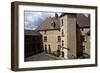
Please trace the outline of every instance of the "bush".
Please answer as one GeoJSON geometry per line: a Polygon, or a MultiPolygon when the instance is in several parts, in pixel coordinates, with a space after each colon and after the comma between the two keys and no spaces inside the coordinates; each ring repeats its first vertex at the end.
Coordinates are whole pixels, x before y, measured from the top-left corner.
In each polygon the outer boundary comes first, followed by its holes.
{"type": "Polygon", "coordinates": [[[57,56],[57,51],[53,51],[55,52],[51,53],[52,55],[57,56]]]}
{"type": "Polygon", "coordinates": [[[45,53],[47,53],[47,49],[45,49],[45,53]]]}
{"type": "Polygon", "coordinates": [[[86,54],[88,53],[83,53],[83,55],[78,58],[83,59],[90,58],[90,55],[86,54]]]}
{"type": "Polygon", "coordinates": [[[57,50],[57,57],[61,56],[60,55],[60,50],[57,50]]]}
{"type": "Polygon", "coordinates": [[[50,47],[48,51],[50,55],[51,52],[51,48],[50,47]]]}

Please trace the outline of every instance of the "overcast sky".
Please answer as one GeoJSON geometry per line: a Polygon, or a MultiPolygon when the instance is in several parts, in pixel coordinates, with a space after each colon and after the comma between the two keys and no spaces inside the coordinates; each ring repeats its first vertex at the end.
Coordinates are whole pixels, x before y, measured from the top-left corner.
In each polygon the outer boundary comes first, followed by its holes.
{"type": "Polygon", "coordinates": [[[24,16],[25,22],[24,20],[25,26],[24,25],[25,29],[28,29],[33,30],[37,28],[39,24],[40,25],[46,18],[50,17],[54,17],[55,15],[55,13],[41,12],[36,12],[28,11],[24,11],[25,18],[24,16]]]}
{"type": "MultiPolygon", "coordinates": [[[[28,11],[24,11],[24,28],[30,30],[35,30],[46,18],[50,17],[54,17],[55,15],[55,13],[44,12],[40,12],[28,11]]],[[[89,16],[87,14],[83,14],[87,17],[89,16]]],[[[61,13],[56,13],[59,15],[61,15],[61,13]]]]}

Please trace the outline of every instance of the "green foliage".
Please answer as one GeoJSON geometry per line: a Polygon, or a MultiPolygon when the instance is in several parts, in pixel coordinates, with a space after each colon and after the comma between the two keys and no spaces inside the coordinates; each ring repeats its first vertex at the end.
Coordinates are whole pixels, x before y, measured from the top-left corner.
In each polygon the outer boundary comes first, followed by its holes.
{"type": "Polygon", "coordinates": [[[83,54],[83,50],[85,49],[81,48],[79,50],[79,56],[82,56],[83,54]]]}
{"type": "Polygon", "coordinates": [[[45,50],[45,53],[47,53],[47,47],[45,50]]]}
{"type": "Polygon", "coordinates": [[[90,58],[90,55],[86,54],[88,53],[83,53],[83,55],[78,58],[83,59],[90,58]]]}
{"type": "Polygon", "coordinates": [[[51,52],[51,48],[50,47],[48,51],[50,55],[51,52]]]}
{"type": "Polygon", "coordinates": [[[52,53],[51,54],[57,57],[59,57],[61,52],[59,51],[61,50],[56,50],[58,51],[55,51],[52,53]]]}
{"type": "Polygon", "coordinates": [[[57,50],[57,55],[59,58],[60,54],[60,50],[57,50]]]}

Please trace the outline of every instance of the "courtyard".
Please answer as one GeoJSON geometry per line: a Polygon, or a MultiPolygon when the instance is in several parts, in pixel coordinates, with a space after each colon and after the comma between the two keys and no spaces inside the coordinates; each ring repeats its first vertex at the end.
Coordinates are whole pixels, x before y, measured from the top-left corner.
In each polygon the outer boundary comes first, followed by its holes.
{"type": "Polygon", "coordinates": [[[63,60],[63,58],[54,56],[49,54],[44,53],[46,52],[41,52],[41,53],[34,55],[33,55],[29,57],[25,58],[25,61],[38,61],[51,60],[63,60]]]}

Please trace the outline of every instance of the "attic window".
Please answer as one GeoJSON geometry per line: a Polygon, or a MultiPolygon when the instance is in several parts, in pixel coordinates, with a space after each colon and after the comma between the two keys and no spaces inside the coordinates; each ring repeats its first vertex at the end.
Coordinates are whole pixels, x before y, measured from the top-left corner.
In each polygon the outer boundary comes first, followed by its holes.
{"type": "Polygon", "coordinates": [[[56,25],[56,24],[53,20],[51,23],[51,27],[52,25],[55,29],[56,25]]]}
{"type": "Polygon", "coordinates": [[[44,34],[46,34],[46,30],[45,29],[44,34]]]}

